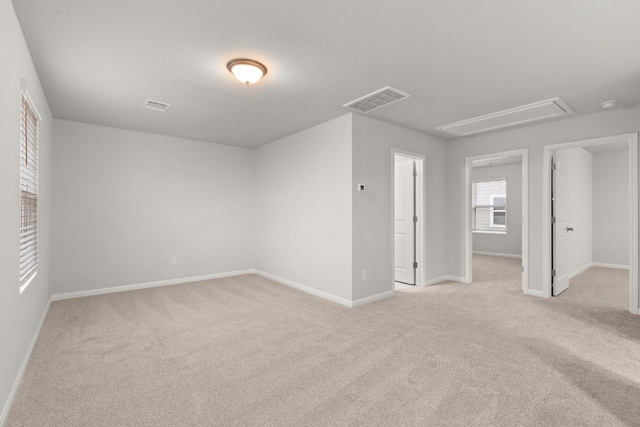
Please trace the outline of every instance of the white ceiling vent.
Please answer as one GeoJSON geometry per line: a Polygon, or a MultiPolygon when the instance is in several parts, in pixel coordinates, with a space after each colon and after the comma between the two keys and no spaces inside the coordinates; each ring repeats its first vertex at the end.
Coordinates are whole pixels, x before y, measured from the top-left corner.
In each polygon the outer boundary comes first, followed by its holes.
{"type": "Polygon", "coordinates": [[[557,97],[551,99],[530,104],[506,110],[481,116],[438,127],[435,129],[457,136],[464,136],[482,132],[516,125],[562,115],[570,114],[574,112],[564,101],[557,97]]]}
{"type": "Polygon", "coordinates": [[[146,99],[143,105],[143,107],[157,111],[164,112],[166,112],[171,106],[171,104],[159,101],[148,99],[146,99]]]}
{"type": "Polygon", "coordinates": [[[343,105],[343,107],[362,113],[366,113],[402,100],[411,96],[411,95],[389,86],[384,88],[356,100],[343,105]]]}

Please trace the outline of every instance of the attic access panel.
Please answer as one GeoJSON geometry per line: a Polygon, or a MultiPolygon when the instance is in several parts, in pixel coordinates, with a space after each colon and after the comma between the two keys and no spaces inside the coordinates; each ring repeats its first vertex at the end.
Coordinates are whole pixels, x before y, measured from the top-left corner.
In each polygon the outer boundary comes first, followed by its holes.
{"type": "Polygon", "coordinates": [[[573,111],[561,98],[558,97],[538,102],[469,119],[438,127],[436,129],[459,137],[521,124],[573,113],[573,111]]]}

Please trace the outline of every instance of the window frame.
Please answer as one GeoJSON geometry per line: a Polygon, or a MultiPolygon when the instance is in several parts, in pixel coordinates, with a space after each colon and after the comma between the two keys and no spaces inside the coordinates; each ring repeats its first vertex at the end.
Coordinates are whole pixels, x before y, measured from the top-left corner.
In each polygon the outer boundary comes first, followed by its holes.
{"type": "Polygon", "coordinates": [[[472,216],[471,231],[472,233],[499,234],[507,234],[507,184],[508,180],[507,177],[498,177],[500,178],[478,179],[471,182],[471,194],[472,198],[471,203],[472,216]],[[477,205],[477,185],[480,183],[487,183],[496,182],[499,181],[504,181],[504,192],[489,193],[490,205],[477,205]],[[477,208],[489,208],[489,226],[486,228],[477,228],[477,208]],[[496,210],[493,205],[493,200],[498,197],[505,197],[505,208],[496,210]],[[505,212],[505,224],[494,224],[494,212],[505,212]]]}
{"type": "Polygon", "coordinates": [[[38,203],[39,191],[38,187],[39,157],[39,137],[41,117],[34,103],[26,89],[22,89],[20,93],[19,148],[19,158],[20,164],[19,173],[20,217],[19,263],[18,278],[20,295],[24,291],[37,275],[39,263],[39,226],[38,203]],[[22,265],[23,250],[28,250],[26,258],[33,257],[35,262],[23,271],[22,265]],[[23,239],[29,233],[33,233],[35,244],[23,246],[23,239]],[[25,223],[34,221],[35,231],[25,233],[25,223]],[[31,215],[29,219],[25,219],[25,204],[30,206],[29,211],[31,215]],[[33,166],[27,170],[23,165],[23,161],[27,164],[31,158],[33,166]],[[36,154],[30,156],[30,150],[36,154]]]}
{"type": "Polygon", "coordinates": [[[506,231],[507,221],[506,198],[506,194],[490,194],[489,196],[491,204],[490,206],[489,217],[490,223],[489,227],[493,228],[502,229],[506,231]],[[505,224],[496,224],[494,214],[497,212],[504,212],[504,218],[505,224]],[[505,203],[504,207],[500,209],[496,209],[494,201],[497,198],[505,198],[505,203]]]}

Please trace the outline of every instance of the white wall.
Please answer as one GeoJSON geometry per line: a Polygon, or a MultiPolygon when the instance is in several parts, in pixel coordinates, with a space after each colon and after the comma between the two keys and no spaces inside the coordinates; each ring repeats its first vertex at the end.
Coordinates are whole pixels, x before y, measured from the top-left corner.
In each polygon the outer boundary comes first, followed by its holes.
{"type": "Polygon", "coordinates": [[[629,195],[629,150],[598,153],[593,155],[593,262],[629,266],[629,210],[630,206],[629,195]]]}
{"type": "Polygon", "coordinates": [[[475,232],[472,233],[473,243],[473,251],[520,256],[522,252],[522,163],[511,163],[510,164],[490,166],[476,167],[472,169],[472,181],[488,180],[502,178],[507,178],[507,229],[506,234],[475,232]]]}
{"type": "Polygon", "coordinates": [[[256,268],[260,271],[342,300],[343,304],[351,301],[352,239],[352,181],[351,176],[352,164],[351,141],[352,128],[351,113],[258,148],[255,153],[255,226],[256,268]]]}
{"type": "Polygon", "coordinates": [[[424,239],[427,245],[423,259],[417,261],[425,267],[427,281],[447,276],[447,225],[445,173],[446,143],[437,138],[360,115],[353,114],[353,184],[351,188],[353,199],[353,299],[357,300],[390,291],[393,287],[394,271],[392,263],[393,251],[393,194],[392,189],[393,163],[392,148],[425,155],[423,189],[426,211],[424,239]],[[357,192],[356,185],[360,183],[365,184],[365,192],[357,192]],[[361,272],[367,270],[367,280],[363,282],[361,272]]]}
{"type": "Polygon", "coordinates": [[[567,173],[567,225],[574,230],[568,233],[568,246],[569,258],[568,269],[570,278],[580,273],[590,266],[593,260],[592,256],[593,226],[592,216],[593,208],[593,155],[582,147],[559,150],[558,154],[563,153],[568,162],[567,173]]]}
{"type": "Polygon", "coordinates": [[[52,117],[10,0],[0,0],[0,244],[0,340],[1,344],[0,359],[0,426],[7,414],[11,393],[15,389],[21,368],[47,306],[50,297],[49,278],[51,261],[52,139],[51,133],[52,117]],[[39,237],[39,263],[37,275],[23,293],[19,295],[19,258],[20,212],[19,171],[20,157],[19,144],[21,79],[26,79],[26,87],[42,119],[39,125],[39,184],[38,207],[39,237]]]}
{"type": "Polygon", "coordinates": [[[250,269],[254,263],[252,239],[253,183],[253,150],[59,120],[54,120],[54,228],[53,289],[55,294],[104,288],[250,269]],[[177,257],[178,265],[171,265],[171,257],[177,257]]]}
{"type": "Polygon", "coordinates": [[[447,143],[447,205],[449,213],[447,227],[450,232],[448,251],[449,259],[449,274],[459,276],[464,275],[464,173],[465,157],[524,148],[529,148],[529,253],[530,257],[528,282],[530,290],[541,295],[542,289],[542,170],[543,146],[552,144],[634,132],[638,132],[640,125],[639,119],[640,107],[618,109],[546,122],[541,124],[459,139],[447,143]]]}

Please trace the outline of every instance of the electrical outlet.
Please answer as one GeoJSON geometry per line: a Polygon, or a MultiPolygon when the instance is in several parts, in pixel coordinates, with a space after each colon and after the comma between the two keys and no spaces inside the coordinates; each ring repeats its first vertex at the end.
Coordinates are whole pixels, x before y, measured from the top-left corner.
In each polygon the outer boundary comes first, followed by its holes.
{"type": "Polygon", "coordinates": [[[178,261],[177,262],[177,257],[172,257],[171,260],[171,264],[173,265],[177,265],[178,261]]]}
{"type": "Polygon", "coordinates": [[[367,280],[367,271],[365,270],[366,271],[362,271],[362,280],[365,281],[367,280]]]}
{"type": "Polygon", "coordinates": [[[294,268],[298,268],[298,261],[294,259],[293,262],[294,268]]]}

